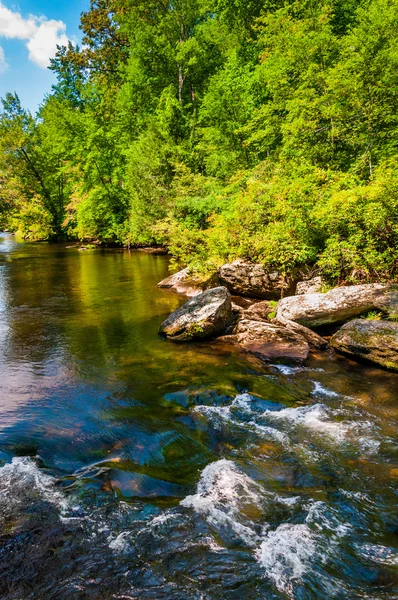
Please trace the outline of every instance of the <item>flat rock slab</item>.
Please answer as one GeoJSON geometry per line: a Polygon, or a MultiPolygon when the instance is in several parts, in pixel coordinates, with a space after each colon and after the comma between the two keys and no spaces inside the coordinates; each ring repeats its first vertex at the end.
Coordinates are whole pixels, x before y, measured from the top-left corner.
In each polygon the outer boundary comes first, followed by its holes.
{"type": "Polygon", "coordinates": [[[398,312],[398,285],[370,284],[336,288],[324,294],[316,293],[287,297],[278,302],[277,313],[277,318],[294,321],[307,327],[316,327],[343,322],[373,310],[379,310],[394,313],[398,312]]]}
{"type": "Polygon", "coordinates": [[[293,293],[295,286],[295,282],[288,280],[278,272],[269,272],[260,264],[251,263],[241,260],[237,260],[232,263],[221,266],[218,271],[219,280],[222,285],[228,288],[231,293],[241,296],[268,299],[278,299],[284,294],[289,293],[293,293]]]}
{"type": "Polygon", "coordinates": [[[302,362],[308,357],[309,351],[309,345],[303,336],[285,327],[260,321],[242,320],[235,327],[233,335],[220,338],[224,342],[236,344],[247,351],[257,355],[266,360],[285,360],[295,362],[302,362]]]}
{"type": "Polygon", "coordinates": [[[234,317],[232,310],[230,292],[224,287],[218,287],[206,291],[190,299],[181,307],[172,313],[162,324],[159,331],[160,335],[175,341],[184,342],[213,338],[223,333],[232,322],[234,317]]]}
{"type": "Polygon", "coordinates": [[[344,325],[331,339],[330,344],[335,350],[351,357],[365,359],[386,368],[394,370],[398,370],[398,323],[385,321],[377,321],[362,319],[356,319],[344,325]]]}

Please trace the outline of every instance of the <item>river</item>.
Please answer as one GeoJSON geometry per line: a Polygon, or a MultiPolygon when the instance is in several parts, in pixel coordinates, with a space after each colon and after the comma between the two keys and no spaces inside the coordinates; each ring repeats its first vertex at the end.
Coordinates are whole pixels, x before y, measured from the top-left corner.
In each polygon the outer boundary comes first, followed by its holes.
{"type": "Polygon", "coordinates": [[[398,478],[398,376],[324,353],[314,356],[302,367],[265,364],[214,343],[182,345],[161,340],[156,333],[162,320],[184,300],[155,284],[168,275],[168,258],[134,251],[96,249],[84,251],[62,245],[18,243],[12,235],[0,234],[0,596],[2,600],[131,599],[172,600],[390,600],[398,598],[397,486],[398,478]]]}

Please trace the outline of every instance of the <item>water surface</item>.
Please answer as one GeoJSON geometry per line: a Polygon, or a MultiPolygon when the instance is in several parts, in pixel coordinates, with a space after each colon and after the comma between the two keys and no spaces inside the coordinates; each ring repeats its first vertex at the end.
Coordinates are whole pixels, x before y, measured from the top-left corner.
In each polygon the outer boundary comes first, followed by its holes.
{"type": "Polygon", "coordinates": [[[398,376],[324,353],[311,358],[303,368],[264,364],[214,343],[182,345],[166,342],[156,335],[160,322],[183,301],[155,284],[168,275],[168,257],[118,250],[88,250],[43,244],[18,244],[12,236],[2,235],[0,246],[0,597],[5,600],[46,599],[260,600],[398,599],[397,509],[398,453],[398,376]]]}

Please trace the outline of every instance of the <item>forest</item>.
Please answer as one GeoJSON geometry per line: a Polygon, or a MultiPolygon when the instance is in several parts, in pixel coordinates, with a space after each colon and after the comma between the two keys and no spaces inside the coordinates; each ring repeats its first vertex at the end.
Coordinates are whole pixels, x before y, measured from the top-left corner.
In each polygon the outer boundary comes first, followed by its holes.
{"type": "Polygon", "coordinates": [[[50,65],[57,82],[35,115],[28,113],[11,90],[2,100],[0,119],[0,225],[31,240],[81,240],[130,247],[163,245],[178,263],[203,273],[241,257],[284,272],[319,272],[334,284],[395,280],[398,275],[398,0],[91,0],[90,9],[81,15],[82,44],[60,47],[50,65]]]}

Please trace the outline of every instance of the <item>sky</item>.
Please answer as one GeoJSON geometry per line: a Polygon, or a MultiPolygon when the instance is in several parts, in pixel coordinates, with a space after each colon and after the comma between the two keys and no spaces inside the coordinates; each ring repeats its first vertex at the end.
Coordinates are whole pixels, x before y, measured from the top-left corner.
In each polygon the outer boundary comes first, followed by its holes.
{"type": "Polygon", "coordinates": [[[81,38],[81,33],[79,29],[80,13],[88,9],[90,0],[20,0],[19,4],[11,0],[0,0],[0,97],[4,97],[7,92],[17,93],[20,98],[23,107],[35,113],[44,96],[51,91],[51,86],[56,80],[52,72],[48,70],[49,61],[55,54],[57,45],[65,45],[68,41],[79,42],[81,38]]]}

